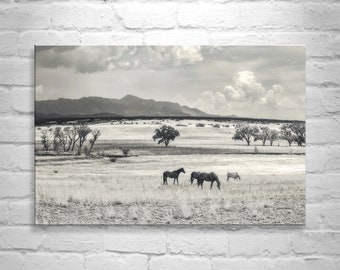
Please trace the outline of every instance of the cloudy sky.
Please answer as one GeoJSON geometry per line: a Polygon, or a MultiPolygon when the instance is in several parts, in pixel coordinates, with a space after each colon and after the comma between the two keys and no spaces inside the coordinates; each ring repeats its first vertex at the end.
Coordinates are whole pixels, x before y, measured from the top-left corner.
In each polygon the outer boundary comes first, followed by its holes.
{"type": "Polygon", "coordinates": [[[121,98],[128,94],[135,95],[142,98],[163,101],[170,101],[196,108],[208,113],[225,116],[234,115],[245,117],[251,117],[305,120],[305,48],[301,46],[227,46],[223,47],[181,46],[126,46],[96,47],[92,46],[68,47],[63,46],[51,47],[44,46],[36,48],[36,100],[66,98],[75,99],[88,96],[97,96],[111,98],[121,98]]]}

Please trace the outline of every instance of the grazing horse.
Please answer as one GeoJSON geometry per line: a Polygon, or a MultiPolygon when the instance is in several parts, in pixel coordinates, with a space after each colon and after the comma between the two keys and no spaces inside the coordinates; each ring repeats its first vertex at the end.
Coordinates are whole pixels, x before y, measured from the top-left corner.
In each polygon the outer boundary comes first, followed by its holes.
{"type": "Polygon", "coordinates": [[[192,171],[191,176],[190,181],[192,186],[194,180],[197,179],[198,182],[198,179],[200,172],[193,172],[192,171]]]}
{"type": "Polygon", "coordinates": [[[203,190],[203,182],[206,181],[211,182],[210,189],[212,189],[213,184],[216,180],[217,186],[217,188],[220,189],[220,184],[221,186],[218,176],[213,172],[209,172],[211,173],[199,173],[197,180],[198,184],[198,188],[200,185],[203,190]]]}
{"type": "Polygon", "coordinates": [[[225,180],[229,181],[229,178],[232,178],[236,180],[241,180],[241,179],[238,173],[236,172],[230,173],[232,172],[228,172],[227,175],[227,179],[225,180]]]}
{"type": "Polygon", "coordinates": [[[170,171],[165,171],[163,174],[163,185],[168,185],[167,180],[167,178],[173,178],[174,180],[173,184],[175,184],[176,179],[177,181],[177,185],[179,185],[178,183],[178,179],[180,172],[185,173],[185,172],[184,168],[181,168],[175,171],[169,172],[170,171]]]}

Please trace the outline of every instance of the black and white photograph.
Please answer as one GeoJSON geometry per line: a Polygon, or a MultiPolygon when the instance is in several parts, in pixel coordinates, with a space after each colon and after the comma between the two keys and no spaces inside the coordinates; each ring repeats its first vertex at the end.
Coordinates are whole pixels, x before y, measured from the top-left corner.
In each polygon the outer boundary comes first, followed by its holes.
{"type": "Polygon", "coordinates": [[[41,225],[299,225],[305,224],[305,147],[306,139],[305,116],[305,46],[200,46],[35,46],[35,223],[41,225]]]}

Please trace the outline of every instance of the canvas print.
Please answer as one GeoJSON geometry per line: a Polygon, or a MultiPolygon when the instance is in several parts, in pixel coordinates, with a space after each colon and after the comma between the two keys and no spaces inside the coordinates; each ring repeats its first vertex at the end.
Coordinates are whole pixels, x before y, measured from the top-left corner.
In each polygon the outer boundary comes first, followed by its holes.
{"type": "Polygon", "coordinates": [[[35,223],[43,225],[82,224],[201,225],[300,225],[305,223],[305,46],[35,46],[35,223]]]}

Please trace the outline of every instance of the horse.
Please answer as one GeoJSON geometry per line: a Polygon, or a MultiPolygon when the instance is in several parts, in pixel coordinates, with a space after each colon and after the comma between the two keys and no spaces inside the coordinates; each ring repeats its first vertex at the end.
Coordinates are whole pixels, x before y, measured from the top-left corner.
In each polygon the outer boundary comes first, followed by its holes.
{"type": "Polygon", "coordinates": [[[163,185],[168,185],[167,180],[168,176],[169,178],[173,178],[174,180],[173,184],[175,184],[176,179],[177,181],[177,185],[179,185],[178,182],[178,178],[180,173],[185,173],[185,172],[184,168],[181,168],[175,171],[169,172],[170,171],[165,171],[163,174],[163,185]]]}
{"type": "Polygon", "coordinates": [[[197,179],[198,181],[198,177],[200,173],[201,172],[193,172],[192,171],[191,176],[190,181],[192,186],[194,180],[197,179]]]}
{"type": "Polygon", "coordinates": [[[199,173],[197,180],[198,184],[198,188],[200,185],[203,190],[203,182],[206,181],[211,182],[210,189],[212,189],[213,184],[216,180],[217,186],[217,188],[220,189],[220,186],[221,184],[218,177],[214,172],[209,172],[211,173],[199,173]]]}
{"type": "Polygon", "coordinates": [[[236,172],[230,173],[232,172],[228,172],[227,175],[227,179],[225,180],[229,181],[229,178],[232,178],[236,180],[241,180],[241,179],[238,173],[236,172]]]}

